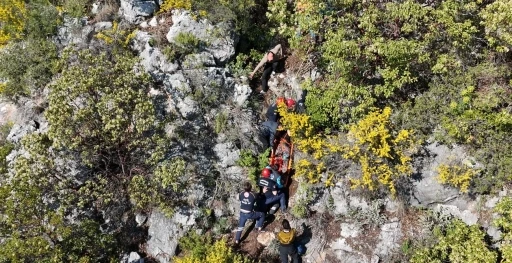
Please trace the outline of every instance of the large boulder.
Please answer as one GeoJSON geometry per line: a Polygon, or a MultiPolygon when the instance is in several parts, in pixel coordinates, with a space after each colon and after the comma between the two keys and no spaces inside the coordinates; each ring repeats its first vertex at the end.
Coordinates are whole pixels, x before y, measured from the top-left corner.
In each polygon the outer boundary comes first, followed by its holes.
{"type": "Polygon", "coordinates": [[[410,201],[411,205],[415,206],[424,207],[441,203],[442,204],[455,200],[459,195],[459,190],[455,188],[447,187],[439,182],[436,178],[438,174],[437,169],[440,164],[446,163],[447,160],[452,160],[457,159],[461,161],[468,158],[466,153],[462,147],[456,146],[452,147],[451,149],[444,145],[438,145],[434,142],[426,147],[430,157],[425,160],[421,163],[421,167],[416,168],[420,179],[414,182],[414,191],[410,201]]]}
{"type": "Polygon", "coordinates": [[[119,14],[127,21],[132,24],[138,24],[142,22],[146,18],[152,15],[156,10],[157,12],[158,7],[157,3],[153,0],[121,0],[121,6],[120,4],[119,14]]]}
{"type": "Polygon", "coordinates": [[[170,43],[176,43],[176,37],[181,33],[190,33],[205,43],[204,50],[212,55],[217,65],[222,66],[226,64],[235,54],[235,48],[238,41],[238,37],[235,32],[233,24],[227,23],[220,23],[214,26],[206,20],[197,20],[192,17],[188,11],[178,10],[174,10],[172,17],[173,24],[170,29],[166,37],[170,43]]]}
{"type": "Polygon", "coordinates": [[[172,261],[172,259],[176,252],[178,241],[195,223],[196,214],[193,210],[188,212],[182,211],[178,211],[170,218],[156,210],[151,214],[147,224],[149,225],[148,234],[148,240],[146,244],[146,250],[147,254],[162,263],[168,263],[172,261]]]}

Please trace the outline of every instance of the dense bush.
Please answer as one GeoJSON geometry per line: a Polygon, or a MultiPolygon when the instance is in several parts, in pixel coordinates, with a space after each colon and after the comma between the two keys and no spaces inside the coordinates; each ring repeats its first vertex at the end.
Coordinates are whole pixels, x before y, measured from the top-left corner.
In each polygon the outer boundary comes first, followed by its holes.
{"type": "Polygon", "coordinates": [[[480,230],[478,225],[468,226],[459,219],[455,219],[444,229],[437,227],[434,230],[434,234],[437,238],[437,242],[431,247],[421,248],[417,249],[412,257],[411,262],[415,263],[426,262],[448,262],[452,263],[475,262],[480,262],[493,263],[497,262],[497,253],[490,249],[484,238],[485,234],[484,232],[480,230]]]}
{"type": "Polygon", "coordinates": [[[16,99],[22,96],[27,96],[40,92],[51,79],[53,75],[54,64],[57,58],[57,48],[51,41],[33,39],[28,41],[12,43],[2,50],[0,50],[0,77],[6,81],[5,86],[0,93],[6,97],[12,99],[16,99]]]}

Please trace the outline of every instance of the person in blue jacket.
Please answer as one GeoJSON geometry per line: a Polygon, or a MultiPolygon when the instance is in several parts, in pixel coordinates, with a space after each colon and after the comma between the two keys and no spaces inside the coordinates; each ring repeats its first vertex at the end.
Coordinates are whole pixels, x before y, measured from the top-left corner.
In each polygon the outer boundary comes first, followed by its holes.
{"type": "Polygon", "coordinates": [[[244,182],[244,191],[239,194],[238,198],[240,201],[240,218],[238,227],[236,233],[235,244],[239,244],[241,237],[243,231],[245,227],[246,221],[250,219],[257,219],[256,227],[258,231],[262,231],[263,226],[265,218],[265,213],[256,211],[254,211],[254,205],[257,199],[256,195],[252,191],[252,186],[250,182],[244,182]]]}

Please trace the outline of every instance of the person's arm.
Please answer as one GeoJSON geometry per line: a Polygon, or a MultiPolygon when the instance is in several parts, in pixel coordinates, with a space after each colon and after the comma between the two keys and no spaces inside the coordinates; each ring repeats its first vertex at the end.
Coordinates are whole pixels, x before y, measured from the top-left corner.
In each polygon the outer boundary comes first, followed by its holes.
{"type": "Polygon", "coordinates": [[[278,193],[279,192],[275,190],[271,192],[274,194],[272,195],[277,195],[278,193]]]}
{"type": "Polygon", "coordinates": [[[252,73],[251,71],[250,78],[252,79],[254,75],[267,61],[267,53],[265,53],[262,59],[261,59],[259,63],[253,71],[252,73]]]}
{"type": "Polygon", "coordinates": [[[279,58],[282,57],[282,48],[281,44],[276,45],[273,49],[270,50],[270,51],[275,54],[280,56],[279,57],[279,58]]]}

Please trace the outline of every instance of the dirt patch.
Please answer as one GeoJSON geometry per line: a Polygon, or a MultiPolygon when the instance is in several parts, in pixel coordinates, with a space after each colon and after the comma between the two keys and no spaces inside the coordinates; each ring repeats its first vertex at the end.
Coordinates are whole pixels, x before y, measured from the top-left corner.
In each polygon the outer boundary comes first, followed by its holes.
{"type": "Polygon", "coordinates": [[[328,223],[327,224],[325,228],[326,238],[326,243],[331,243],[339,238],[341,234],[341,225],[339,221],[335,220],[335,219],[332,215],[328,214],[323,214],[324,218],[323,220],[328,223]]]}
{"type": "Polygon", "coordinates": [[[423,229],[418,219],[419,219],[423,212],[417,209],[408,209],[403,215],[400,219],[401,231],[403,233],[400,243],[404,242],[405,240],[409,240],[416,239],[422,235],[423,229]]]}
{"type": "Polygon", "coordinates": [[[166,46],[168,43],[166,36],[170,28],[173,24],[172,17],[170,13],[165,13],[167,14],[162,14],[157,17],[155,16],[159,24],[155,27],[150,27],[143,29],[145,31],[151,34],[151,35],[155,41],[156,46],[158,46],[163,49],[165,44],[166,46]],[[159,22],[163,19],[165,20],[161,23],[159,22]]]}

